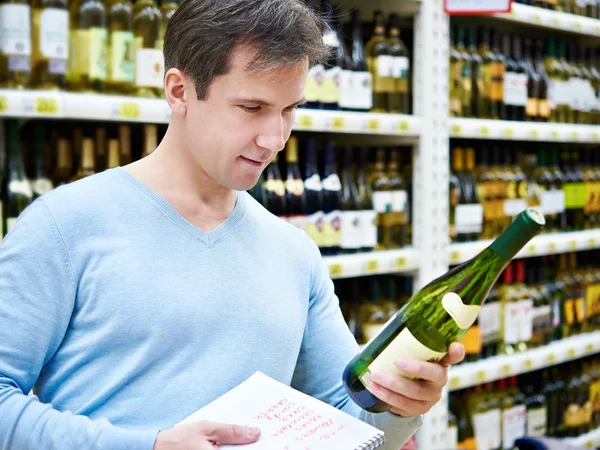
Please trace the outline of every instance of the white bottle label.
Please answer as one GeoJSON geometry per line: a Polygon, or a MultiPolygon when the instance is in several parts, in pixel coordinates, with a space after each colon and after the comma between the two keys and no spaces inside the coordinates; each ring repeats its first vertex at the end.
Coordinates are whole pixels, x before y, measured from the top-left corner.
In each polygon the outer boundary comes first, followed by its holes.
{"type": "Polygon", "coordinates": [[[537,408],[532,408],[528,409],[527,414],[527,436],[532,437],[542,437],[546,435],[547,429],[547,409],[544,407],[539,407],[537,408]]]}
{"type": "Polygon", "coordinates": [[[501,437],[502,415],[500,409],[496,409],[488,411],[487,416],[487,426],[489,427],[488,434],[490,446],[489,449],[496,449],[500,447],[501,443],[501,437]]]}
{"type": "Polygon", "coordinates": [[[526,409],[525,405],[517,405],[502,412],[502,445],[504,450],[512,450],[514,445],[515,440],[519,439],[525,435],[525,431],[526,409]]]}
{"type": "Polygon", "coordinates": [[[296,216],[289,216],[286,218],[288,222],[289,223],[300,229],[304,231],[306,231],[306,229],[307,219],[305,215],[298,215],[296,216]]]}
{"type": "Polygon", "coordinates": [[[323,34],[323,43],[328,46],[336,48],[339,47],[339,42],[336,31],[328,30],[323,34]]]}
{"type": "Polygon", "coordinates": [[[485,413],[481,413],[473,415],[473,425],[476,443],[478,450],[489,450],[496,449],[495,443],[500,441],[500,410],[496,409],[485,413]]]}
{"type": "Polygon", "coordinates": [[[28,180],[21,180],[23,181],[14,180],[9,183],[8,190],[16,194],[21,194],[27,197],[32,197],[33,193],[31,185],[28,180]]]}
{"type": "Polygon", "coordinates": [[[408,77],[408,73],[410,66],[408,57],[393,57],[392,74],[393,78],[399,79],[408,77]]]}
{"type": "Polygon", "coordinates": [[[397,191],[392,191],[391,208],[392,212],[406,212],[407,208],[408,199],[407,192],[402,190],[397,191]]]}
{"type": "Polygon", "coordinates": [[[53,185],[51,181],[48,179],[37,179],[32,182],[32,187],[33,191],[36,195],[41,196],[49,192],[53,189],[53,185]]]}
{"type": "Polygon", "coordinates": [[[323,179],[322,183],[323,187],[324,190],[337,192],[341,190],[341,183],[338,175],[336,174],[332,174],[323,179]]]}
{"type": "Polygon", "coordinates": [[[136,50],[135,65],[135,74],[136,86],[141,87],[146,87],[163,88],[164,60],[162,50],[145,48],[136,50]]]}
{"type": "Polygon", "coordinates": [[[383,77],[391,77],[393,72],[393,60],[391,56],[387,55],[381,55],[377,57],[378,76],[383,77]]]}
{"type": "Polygon", "coordinates": [[[21,4],[5,4],[0,7],[0,40],[3,53],[10,55],[16,55],[27,56],[31,55],[31,29],[30,6],[21,4]]]}
{"type": "Polygon", "coordinates": [[[533,325],[533,300],[529,299],[525,299],[518,302],[520,312],[519,319],[520,324],[519,331],[519,340],[523,342],[529,341],[532,339],[533,325]]]}
{"type": "Polygon", "coordinates": [[[67,10],[55,8],[45,8],[42,12],[40,18],[40,30],[39,39],[40,37],[39,47],[42,54],[45,58],[54,59],[68,59],[69,37],[68,31],[69,29],[69,18],[67,10]]]}
{"type": "Polygon", "coordinates": [[[362,239],[362,248],[372,248],[376,246],[377,242],[377,226],[376,221],[377,215],[376,211],[372,210],[362,210],[361,213],[362,239]]]}
{"type": "Polygon", "coordinates": [[[521,312],[520,305],[516,302],[504,303],[503,326],[503,338],[505,344],[515,344],[519,342],[519,335],[520,323],[519,316],[521,312]]]}
{"type": "Polygon", "coordinates": [[[555,214],[554,207],[554,197],[555,195],[553,190],[551,191],[542,191],[540,201],[540,209],[542,214],[546,215],[555,214]]]}
{"type": "Polygon", "coordinates": [[[392,191],[378,191],[373,193],[373,200],[374,210],[379,213],[385,213],[391,211],[392,199],[392,191]]]}
{"type": "Polygon", "coordinates": [[[557,189],[555,190],[554,191],[554,212],[557,213],[562,213],[566,210],[565,203],[565,192],[561,189],[557,189]]]}
{"type": "Polygon", "coordinates": [[[362,211],[342,211],[341,220],[341,249],[361,249],[363,242],[362,211]]]}
{"type": "Polygon", "coordinates": [[[523,199],[509,199],[504,201],[504,215],[510,217],[516,216],[526,209],[527,209],[527,200],[523,199]]]}
{"type": "Polygon", "coordinates": [[[320,176],[317,174],[313,174],[313,175],[306,179],[304,182],[305,189],[313,191],[322,191],[323,189],[323,185],[321,181],[320,176]]]}
{"type": "Polygon", "coordinates": [[[479,233],[482,231],[483,219],[483,206],[480,204],[461,204],[456,206],[455,213],[455,224],[457,233],[463,234],[472,233],[479,233]]]}
{"type": "Polygon", "coordinates": [[[415,338],[408,328],[404,328],[396,337],[373,361],[359,378],[368,390],[372,382],[371,377],[372,373],[380,371],[396,375],[407,376],[396,367],[395,362],[399,359],[415,359],[423,361],[427,361],[436,362],[442,359],[446,354],[432,350],[421,343],[415,338]]]}
{"type": "Polygon", "coordinates": [[[506,72],[504,76],[504,103],[513,106],[526,106],[527,100],[527,75],[513,72],[506,72]]]}
{"type": "Polygon", "coordinates": [[[353,72],[354,78],[354,83],[355,109],[370,110],[372,107],[372,73],[368,72],[353,72]]]}
{"type": "Polygon", "coordinates": [[[479,314],[479,325],[482,338],[485,342],[499,336],[501,329],[501,307],[500,302],[493,302],[489,303],[484,303],[479,314]]]}
{"type": "Polygon", "coordinates": [[[446,311],[455,321],[459,328],[465,330],[472,326],[475,322],[481,309],[480,305],[465,305],[459,295],[453,292],[451,292],[444,295],[442,299],[442,306],[446,311]]]}
{"type": "Polygon", "coordinates": [[[349,70],[342,70],[340,73],[340,97],[339,104],[341,108],[351,109],[355,108],[354,99],[354,79],[353,72],[349,70]]]}
{"type": "Polygon", "coordinates": [[[341,221],[342,211],[338,210],[334,210],[324,215],[324,240],[325,238],[324,247],[339,247],[341,243],[341,221]]]}

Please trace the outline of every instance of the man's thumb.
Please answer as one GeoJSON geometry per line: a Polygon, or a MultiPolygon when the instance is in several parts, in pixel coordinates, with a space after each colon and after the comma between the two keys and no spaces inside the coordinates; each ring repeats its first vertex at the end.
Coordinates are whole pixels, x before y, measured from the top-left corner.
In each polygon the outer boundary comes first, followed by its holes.
{"type": "Polygon", "coordinates": [[[260,428],[248,427],[240,425],[211,422],[201,422],[202,432],[207,439],[224,444],[242,444],[255,442],[258,438],[260,434],[260,428]]]}

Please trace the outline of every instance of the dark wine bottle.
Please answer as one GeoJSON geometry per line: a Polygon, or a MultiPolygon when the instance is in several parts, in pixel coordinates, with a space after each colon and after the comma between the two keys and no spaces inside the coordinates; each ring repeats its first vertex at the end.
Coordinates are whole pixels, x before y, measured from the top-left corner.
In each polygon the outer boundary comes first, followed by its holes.
{"type": "Polygon", "coordinates": [[[363,241],[363,231],[361,222],[362,214],[359,208],[359,197],[358,188],[354,174],[353,159],[353,151],[352,147],[347,147],[344,152],[344,163],[342,171],[341,224],[341,252],[346,253],[355,253],[361,249],[363,241]]]}
{"type": "Polygon", "coordinates": [[[360,111],[368,111],[373,107],[372,96],[373,91],[372,88],[372,76],[368,69],[368,65],[365,53],[361,19],[361,14],[359,9],[354,9],[352,16],[352,27],[353,31],[352,40],[352,54],[351,52],[353,71],[353,83],[355,100],[353,109],[360,111]]]}
{"type": "Polygon", "coordinates": [[[323,179],[322,183],[323,187],[324,221],[324,232],[326,241],[323,248],[323,254],[331,255],[335,254],[339,251],[341,242],[341,200],[342,196],[340,179],[337,171],[335,146],[333,140],[326,140],[324,147],[324,164],[323,179]]]}
{"type": "Polygon", "coordinates": [[[286,204],[286,193],[284,183],[282,179],[277,155],[267,167],[266,174],[265,188],[267,201],[267,207],[270,212],[280,217],[284,217],[287,211],[286,204]]]}
{"type": "Polygon", "coordinates": [[[306,227],[306,232],[320,248],[324,246],[323,239],[324,212],[323,211],[323,186],[317,164],[317,158],[316,139],[312,136],[307,139],[305,154],[304,184],[306,197],[306,214],[307,218],[306,227]]]}
{"type": "Polygon", "coordinates": [[[34,200],[53,189],[53,185],[48,174],[46,163],[45,144],[45,127],[41,124],[36,124],[34,131],[34,155],[35,169],[32,181],[33,197],[34,200]]]}
{"type": "Polygon", "coordinates": [[[380,333],[367,344],[347,365],[343,374],[343,383],[353,401],[366,410],[372,412],[383,412],[390,409],[390,405],[377,398],[369,389],[372,374],[379,371],[403,375],[394,362],[401,358],[409,358],[435,362],[445,357],[451,343],[459,340],[474,323],[489,292],[504,268],[525,244],[540,232],[545,224],[544,218],[537,210],[529,208],[521,213],[509,227],[488,247],[472,259],[456,267],[427,285],[419,291],[389,320],[380,333]]]}
{"type": "Polygon", "coordinates": [[[287,221],[301,229],[305,230],[306,222],[305,210],[306,208],[306,198],[303,179],[302,179],[298,162],[298,139],[293,136],[289,138],[286,147],[286,154],[287,176],[285,183],[287,207],[287,221]]]}

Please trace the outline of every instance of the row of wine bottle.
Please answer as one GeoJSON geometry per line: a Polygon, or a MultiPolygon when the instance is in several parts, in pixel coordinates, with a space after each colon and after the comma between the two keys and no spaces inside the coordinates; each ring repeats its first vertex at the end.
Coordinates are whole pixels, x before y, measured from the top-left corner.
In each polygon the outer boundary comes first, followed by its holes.
{"type": "Polygon", "coordinates": [[[164,65],[162,50],[165,30],[178,5],[177,0],[156,0],[135,0],[135,4],[128,0],[105,1],[87,0],[65,1],[19,0],[2,3],[0,7],[0,86],[10,88],[65,89],[72,91],[91,91],[115,94],[130,94],[146,97],[162,97],[164,65]]]}
{"type": "Polygon", "coordinates": [[[254,197],[273,213],[306,231],[319,247],[323,254],[350,253],[362,251],[398,248],[410,245],[411,240],[410,217],[410,180],[412,169],[409,163],[409,153],[396,149],[378,149],[375,153],[364,147],[359,149],[349,146],[339,150],[332,139],[325,139],[322,143],[322,153],[317,149],[318,141],[313,135],[306,138],[302,155],[304,162],[301,169],[298,138],[292,136],[288,142],[285,151],[285,161],[276,158],[267,168],[261,180],[250,192],[254,197]]]}
{"type": "Polygon", "coordinates": [[[469,450],[512,450],[516,440],[525,437],[576,437],[600,427],[600,360],[596,357],[589,357],[533,372],[464,390],[451,393],[450,398],[449,431],[449,448],[469,450]]]}
{"type": "Polygon", "coordinates": [[[538,207],[547,220],[546,232],[566,232],[600,227],[600,156],[594,149],[552,145],[531,146],[494,143],[474,147],[471,142],[464,142],[465,146],[454,147],[451,152],[450,199],[450,238],[459,242],[494,238],[520,212],[529,206],[538,207]]]}
{"type": "Polygon", "coordinates": [[[589,47],[585,49],[572,42],[566,44],[564,40],[549,37],[545,40],[533,40],[527,37],[501,33],[487,26],[477,29],[479,39],[475,39],[476,30],[470,27],[454,26],[452,30],[452,47],[450,53],[450,116],[506,120],[592,124],[600,124],[600,71],[598,65],[599,49],[589,47]]]}
{"type": "Polygon", "coordinates": [[[374,11],[372,35],[365,44],[360,9],[353,9],[351,21],[351,38],[347,39],[339,6],[334,9],[331,0],[313,0],[308,0],[309,5],[323,17],[325,24],[323,32],[323,42],[329,47],[330,57],[325,64],[316,64],[309,71],[305,93],[307,107],[315,108],[400,113],[409,114],[411,109],[410,66],[409,52],[400,35],[400,20],[397,14],[390,14],[387,24],[383,12],[374,11]]]}
{"type": "Polygon", "coordinates": [[[104,170],[127,164],[132,161],[132,133],[134,138],[134,150],[138,150],[142,153],[134,152],[133,157],[145,157],[157,147],[159,131],[156,125],[145,125],[137,126],[121,125],[110,128],[83,126],[79,124],[64,124],[60,128],[41,121],[30,122],[21,130],[16,120],[7,120],[0,123],[3,127],[0,133],[2,148],[0,154],[0,183],[0,209],[2,217],[0,221],[0,240],[11,229],[19,215],[32,201],[56,187],[85,177],[104,170]]]}
{"type": "Polygon", "coordinates": [[[515,2],[531,6],[563,12],[587,17],[596,19],[600,19],[600,3],[596,0],[515,0],[515,2]]]}

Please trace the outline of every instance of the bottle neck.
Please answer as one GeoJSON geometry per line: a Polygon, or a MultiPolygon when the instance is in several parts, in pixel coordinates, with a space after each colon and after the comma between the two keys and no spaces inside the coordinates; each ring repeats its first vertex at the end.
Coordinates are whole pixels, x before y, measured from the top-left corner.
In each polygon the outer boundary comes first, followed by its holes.
{"type": "Polygon", "coordinates": [[[489,247],[500,259],[503,264],[508,264],[527,243],[529,241],[541,231],[545,223],[543,216],[534,210],[528,209],[517,216],[515,220],[507,227],[489,247]]]}

